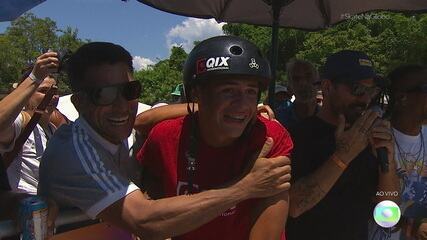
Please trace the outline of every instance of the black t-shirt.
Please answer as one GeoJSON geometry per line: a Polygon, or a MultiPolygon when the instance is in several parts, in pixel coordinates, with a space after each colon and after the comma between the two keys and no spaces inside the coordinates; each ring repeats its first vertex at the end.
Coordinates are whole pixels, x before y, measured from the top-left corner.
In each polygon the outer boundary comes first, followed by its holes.
{"type": "Polygon", "coordinates": [[[8,180],[7,175],[6,169],[5,169],[2,157],[0,154],[0,192],[1,190],[5,190],[7,191],[11,190],[8,180]]]}
{"type": "MultiPolygon", "coordinates": [[[[314,207],[297,218],[293,218],[289,217],[286,229],[287,240],[349,240],[353,239],[362,240],[367,239],[368,227],[368,220],[372,218],[372,214],[373,204],[372,200],[376,193],[378,182],[378,162],[370,151],[370,147],[368,147],[357,156],[351,163],[332,188],[322,200],[314,207]]],[[[332,155],[335,150],[335,131],[336,127],[314,116],[304,120],[291,131],[294,142],[294,151],[292,157],[292,176],[294,181],[312,173],[324,163],[332,155]]]]}

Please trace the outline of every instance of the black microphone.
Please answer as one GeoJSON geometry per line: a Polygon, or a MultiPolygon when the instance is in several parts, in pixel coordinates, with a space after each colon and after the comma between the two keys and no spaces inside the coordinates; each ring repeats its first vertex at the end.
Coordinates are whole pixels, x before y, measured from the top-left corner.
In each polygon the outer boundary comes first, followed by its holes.
{"type": "MultiPolygon", "coordinates": [[[[386,147],[378,147],[380,148],[376,148],[377,158],[379,162],[381,170],[382,173],[386,173],[389,172],[389,166],[388,151],[386,147]]],[[[378,120],[383,118],[382,117],[383,113],[382,109],[378,106],[374,106],[370,108],[375,112],[379,113],[380,117],[374,122],[374,126],[378,120]]]]}
{"type": "Polygon", "coordinates": [[[382,173],[386,173],[389,172],[389,165],[388,156],[388,152],[386,147],[380,147],[376,149],[377,155],[377,159],[379,160],[381,171],[382,173]]]}

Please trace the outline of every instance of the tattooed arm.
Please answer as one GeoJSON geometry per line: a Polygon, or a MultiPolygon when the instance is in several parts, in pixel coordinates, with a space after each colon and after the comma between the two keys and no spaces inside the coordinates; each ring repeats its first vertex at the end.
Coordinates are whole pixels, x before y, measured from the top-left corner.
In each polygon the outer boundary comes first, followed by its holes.
{"type": "MultiPolygon", "coordinates": [[[[368,143],[367,131],[370,127],[377,117],[376,113],[368,111],[356,121],[350,129],[344,131],[345,125],[345,119],[341,115],[336,132],[336,149],[329,159],[324,162],[321,166],[312,173],[305,176],[297,180],[292,186],[290,192],[290,208],[289,213],[291,217],[297,217],[309,210],[319,203],[324,198],[353,159],[355,159],[360,152],[365,149],[368,143]]],[[[294,162],[298,162],[298,158],[295,158],[294,162]]]]}
{"type": "Polygon", "coordinates": [[[295,182],[291,188],[290,193],[290,209],[289,213],[291,217],[297,217],[308,210],[309,210],[319,203],[333,186],[338,179],[345,170],[341,168],[332,159],[337,157],[334,155],[328,160],[319,168],[312,174],[302,178],[295,182]]]}

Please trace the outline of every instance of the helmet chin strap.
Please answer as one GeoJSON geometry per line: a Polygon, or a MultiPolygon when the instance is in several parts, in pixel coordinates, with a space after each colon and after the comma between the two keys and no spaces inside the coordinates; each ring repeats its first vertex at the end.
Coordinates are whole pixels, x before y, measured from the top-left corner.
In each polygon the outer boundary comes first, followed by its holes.
{"type": "Polygon", "coordinates": [[[186,150],[185,153],[185,157],[187,161],[187,171],[188,177],[187,175],[188,185],[188,194],[194,193],[194,188],[193,184],[196,173],[197,165],[196,160],[198,149],[198,134],[197,127],[196,118],[194,110],[195,103],[193,102],[191,103],[187,103],[187,108],[190,115],[189,117],[190,119],[190,127],[189,146],[186,150]],[[192,108],[189,106],[192,105],[192,108]]]}
{"type": "Polygon", "coordinates": [[[187,110],[189,114],[194,114],[195,112],[195,103],[193,102],[188,102],[187,100],[187,110]]]}

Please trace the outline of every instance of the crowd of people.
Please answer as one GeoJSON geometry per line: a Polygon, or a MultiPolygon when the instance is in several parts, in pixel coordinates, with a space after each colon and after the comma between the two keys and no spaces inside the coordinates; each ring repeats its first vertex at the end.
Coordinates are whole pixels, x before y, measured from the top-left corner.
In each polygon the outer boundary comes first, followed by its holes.
{"type": "Polygon", "coordinates": [[[398,67],[387,76],[390,86],[386,92],[369,56],[360,51],[344,50],[331,54],[319,70],[309,61],[294,59],[287,64],[288,85],[280,84],[276,86],[274,109],[260,103],[262,92],[267,89],[271,76],[269,62],[252,42],[233,36],[219,36],[202,41],[191,51],[184,66],[182,83],[172,92],[174,103],[148,110],[137,115],[138,99],[144,92],[140,82],[133,80],[132,56],[122,47],[113,43],[95,42],[84,44],[68,60],[65,68],[72,92],[71,101],[80,116],[71,122],[55,108],[58,101],[55,74],[59,66],[58,53],[48,52],[40,55],[13,92],[0,101],[0,219],[16,219],[19,200],[37,194],[49,202],[49,227],[53,226],[59,208],[78,208],[91,218],[110,223],[142,239],[286,239],[290,240],[321,239],[336,240],[359,239],[427,239],[427,126],[427,67],[417,64],[406,64],[398,67]],[[400,205],[403,217],[393,229],[382,228],[373,221],[374,206],[384,200],[392,200],[400,205]],[[384,91],[389,98],[387,109],[376,104],[384,91]],[[379,149],[384,149],[387,162],[387,170],[378,156],[379,149]],[[22,140],[24,132],[29,136],[22,140]]]}

